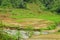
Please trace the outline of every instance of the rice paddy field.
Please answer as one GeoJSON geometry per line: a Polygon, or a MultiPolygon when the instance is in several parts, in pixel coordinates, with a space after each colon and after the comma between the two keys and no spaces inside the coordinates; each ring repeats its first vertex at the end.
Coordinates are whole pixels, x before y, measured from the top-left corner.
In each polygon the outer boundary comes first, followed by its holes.
{"type": "Polygon", "coordinates": [[[53,12],[49,10],[45,10],[39,9],[40,7],[36,4],[32,3],[34,4],[28,3],[27,4],[27,9],[22,8],[18,9],[20,8],[0,8],[0,40],[60,40],[60,14],[56,13],[58,12],[53,12]]]}

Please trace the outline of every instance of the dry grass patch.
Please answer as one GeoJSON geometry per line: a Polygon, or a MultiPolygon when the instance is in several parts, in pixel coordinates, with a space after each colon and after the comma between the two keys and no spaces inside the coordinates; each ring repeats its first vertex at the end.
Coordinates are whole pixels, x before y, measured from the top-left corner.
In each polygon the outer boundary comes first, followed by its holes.
{"type": "Polygon", "coordinates": [[[26,18],[22,19],[8,19],[10,18],[2,20],[4,24],[5,22],[6,26],[8,24],[16,25],[17,26],[18,25],[23,27],[21,28],[24,28],[30,26],[31,26],[36,29],[43,28],[45,28],[52,24],[54,24],[54,22],[46,20],[33,18],[28,18],[24,19],[26,18]]]}

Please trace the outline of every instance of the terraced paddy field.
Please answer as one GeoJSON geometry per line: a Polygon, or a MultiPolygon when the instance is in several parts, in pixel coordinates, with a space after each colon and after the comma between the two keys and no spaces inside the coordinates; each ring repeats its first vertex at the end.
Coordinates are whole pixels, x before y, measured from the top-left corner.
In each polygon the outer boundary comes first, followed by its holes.
{"type": "MultiPolygon", "coordinates": [[[[31,11],[31,10],[25,10],[25,9],[15,9],[15,10],[12,9],[12,12],[8,12],[8,11],[6,13],[4,13],[3,12],[2,13],[0,12],[0,28],[3,28],[3,30],[5,30],[6,33],[8,33],[8,35],[9,37],[7,37],[7,35],[5,34],[6,36],[4,36],[2,37],[4,40],[6,39],[9,40],[9,39],[11,40],[21,40],[22,39],[22,40],[60,40],[60,33],[59,34],[55,34],[57,33],[60,32],[60,15],[58,15],[54,13],[54,14],[50,12],[46,12],[46,11],[39,13],[34,12],[33,10],[31,11]],[[16,34],[16,32],[18,32],[19,29],[19,32],[21,32],[22,38],[17,38],[18,37],[18,34],[20,35],[20,33],[16,34]],[[24,30],[24,31],[21,32],[21,29],[24,30]],[[29,32],[25,32],[25,30],[29,32]],[[36,32],[36,31],[39,31],[39,32],[36,32]],[[35,31],[34,33],[33,31],[35,31]],[[12,39],[10,39],[12,37],[12,39]],[[40,34],[40,33],[42,33],[40,34]],[[35,35],[35,34],[37,34],[35,35]],[[6,38],[4,39],[4,38],[6,38]],[[6,28],[6,29],[5,28],[6,28]],[[7,29],[7,30],[6,30],[7,29]],[[15,34],[15,35],[14,35],[15,34]],[[30,36],[31,36],[31,37],[30,36]]],[[[1,36],[0,37],[1,38],[1,36]]],[[[6,10],[5,10],[6,11],[6,10]]],[[[20,36],[21,37],[21,36],[20,36]]]]}
{"type": "Polygon", "coordinates": [[[60,1],[58,0],[52,0],[54,1],[50,0],[0,0],[0,40],[60,40],[60,1]]]}
{"type": "MultiPolygon", "coordinates": [[[[36,18],[24,18],[24,19],[20,19],[18,20],[18,19],[3,18],[1,20],[2,21],[2,25],[4,25],[3,29],[6,32],[10,35],[12,34],[14,36],[14,33],[16,36],[19,36],[15,34],[18,31],[17,29],[19,29],[20,30],[21,27],[22,29],[26,30],[27,28],[28,32],[22,31],[21,35],[23,35],[23,37],[21,38],[21,40],[60,40],[60,33],[57,33],[59,29],[59,27],[56,27],[55,29],[51,30],[48,29],[49,26],[54,25],[55,26],[55,23],[53,21],[49,21],[50,20],[36,19],[36,18]],[[28,32],[32,32],[31,37],[29,37],[29,34],[27,34],[28,32]],[[42,30],[41,34],[39,34],[41,29],[42,30]],[[36,32],[39,29],[39,32],[36,32]],[[35,33],[33,33],[33,31],[35,31],[35,33]],[[7,28],[5,29],[5,28],[7,28]],[[32,30],[30,31],[30,30],[32,30]],[[32,35],[32,34],[34,34],[32,35]],[[26,36],[24,37],[24,36],[26,36]],[[16,28],[17,27],[17,28],[16,28]],[[17,31],[16,30],[17,30],[17,31]],[[27,35],[28,35],[28,36],[27,35]]],[[[17,40],[19,39],[17,38],[17,40]]],[[[57,25],[56,25],[57,26],[57,25]]],[[[53,26],[52,27],[53,27],[53,26]]],[[[20,35],[20,34],[19,34],[20,35]]],[[[20,38],[19,38],[20,39],[20,38]]]]}
{"type": "Polygon", "coordinates": [[[56,24],[52,21],[41,19],[33,18],[29,18],[17,19],[5,18],[3,18],[2,21],[3,25],[7,26],[16,25],[14,26],[19,26],[23,28],[29,27],[30,26],[34,28],[34,29],[45,28],[51,25],[52,25],[56,24]]]}

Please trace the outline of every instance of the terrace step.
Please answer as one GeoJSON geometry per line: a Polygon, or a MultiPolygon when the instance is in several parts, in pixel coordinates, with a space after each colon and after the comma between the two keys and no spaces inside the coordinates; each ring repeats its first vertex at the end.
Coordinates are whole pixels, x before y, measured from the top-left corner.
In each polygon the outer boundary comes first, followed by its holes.
{"type": "Polygon", "coordinates": [[[32,26],[35,30],[36,29],[45,28],[52,24],[54,24],[54,22],[46,20],[41,19],[37,19],[32,18],[28,19],[19,19],[23,21],[21,22],[16,22],[16,18],[15,20],[7,19],[2,20],[3,24],[7,25],[6,26],[10,25],[9,26],[13,25],[18,26],[21,28],[24,28],[32,26]]]}
{"type": "Polygon", "coordinates": [[[29,40],[60,40],[60,34],[50,34],[46,35],[42,35],[36,36],[37,35],[30,37],[32,38],[26,39],[29,40]],[[52,35],[52,36],[51,37],[51,35],[52,35]]]}

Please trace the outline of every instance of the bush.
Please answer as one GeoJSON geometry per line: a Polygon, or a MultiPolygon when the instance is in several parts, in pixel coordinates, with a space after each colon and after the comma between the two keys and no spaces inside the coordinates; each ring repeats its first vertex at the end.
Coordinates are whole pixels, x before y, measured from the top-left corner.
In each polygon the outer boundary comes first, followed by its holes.
{"type": "Polygon", "coordinates": [[[53,24],[47,27],[48,30],[52,30],[56,28],[56,24],[53,24]]]}
{"type": "Polygon", "coordinates": [[[0,23],[0,28],[4,26],[2,23],[2,20],[0,23]]]}
{"type": "Polygon", "coordinates": [[[57,31],[60,32],[60,30],[57,31]]]}

